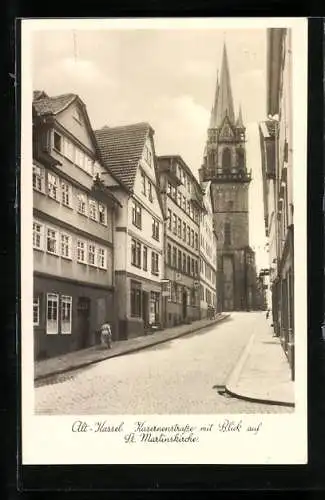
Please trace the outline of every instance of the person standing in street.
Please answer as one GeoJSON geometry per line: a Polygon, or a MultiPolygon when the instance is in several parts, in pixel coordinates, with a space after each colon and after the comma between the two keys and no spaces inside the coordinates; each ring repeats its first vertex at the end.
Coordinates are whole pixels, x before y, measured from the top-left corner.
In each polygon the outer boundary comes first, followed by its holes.
{"type": "Polygon", "coordinates": [[[112,345],[112,334],[110,325],[108,322],[104,322],[100,329],[101,335],[101,346],[106,348],[111,349],[112,345]]]}

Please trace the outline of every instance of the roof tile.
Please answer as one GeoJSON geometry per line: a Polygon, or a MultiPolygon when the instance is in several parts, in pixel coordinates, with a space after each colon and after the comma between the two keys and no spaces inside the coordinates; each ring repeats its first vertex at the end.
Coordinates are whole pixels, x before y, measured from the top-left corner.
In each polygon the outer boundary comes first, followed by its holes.
{"type": "Polygon", "coordinates": [[[52,97],[43,97],[39,98],[39,93],[38,95],[35,91],[34,96],[33,107],[39,115],[55,115],[62,111],[77,98],[77,95],[70,93],[52,97]]]}
{"type": "Polygon", "coordinates": [[[137,168],[140,160],[142,156],[145,143],[148,134],[152,129],[148,123],[138,123],[130,125],[110,128],[106,126],[99,130],[95,130],[95,135],[99,148],[101,157],[106,168],[111,171],[114,176],[128,189],[132,189],[134,184],[137,168]]]}

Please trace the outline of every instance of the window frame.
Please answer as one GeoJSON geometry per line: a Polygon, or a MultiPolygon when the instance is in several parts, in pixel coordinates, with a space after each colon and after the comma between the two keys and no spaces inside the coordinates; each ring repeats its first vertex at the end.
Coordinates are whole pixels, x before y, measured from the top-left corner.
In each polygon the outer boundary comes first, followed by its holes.
{"type": "Polygon", "coordinates": [[[72,334],[72,306],[73,302],[72,300],[72,296],[65,295],[61,295],[61,305],[60,303],[61,309],[60,313],[61,327],[61,334],[66,335],[68,335],[72,334]],[[67,305],[70,305],[69,312],[69,327],[66,332],[63,327],[64,323],[67,321],[63,319],[63,316],[65,312],[65,307],[63,307],[67,305]]]}
{"type": "Polygon", "coordinates": [[[46,305],[46,334],[49,335],[57,335],[59,332],[59,294],[50,292],[48,294],[47,292],[46,305]],[[49,304],[51,298],[51,302],[55,302],[56,304],[56,328],[53,328],[53,331],[50,331],[49,326],[49,304]],[[53,301],[53,299],[54,298],[57,300],[53,301]]]}
{"type": "Polygon", "coordinates": [[[33,249],[39,250],[40,251],[44,251],[44,224],[39,222],[35,220],[33,220],[33,249]],[[39,246],[36,246],[34,236],[37,234],[39,236],[40,244],[39,246]],[[36,232],[34,226],[36,225],[40,227],[40,232],[36,232]]]}
{"type": "Polygon", "coordinates": [[[103,270],[107,270],[107,250],[106,248],[101,246],[97,246],[96,248],[97,262],[97,266],[98,268],[103,270]]]}
{"type": "Polygon", "coordinates": [[[49,226],[47,226],[46,229],[46,252],[52,255],[58,256],[60,255],[59,246],[59,231],[49,226]],[[56,237],[52,238],[51,239],[55,241],[55,251],[52,251],[48,249],[49,233],[49,231],[53,232],[55,236],[56,237]]]}
{"type": "Polygon", "coordinates": [[[134,200],[132,200],[132,224],[139,229],[142,229],[142,208],[140,204],[134,200]]]}
{"type": "Polygon", "coordinates": [[[86,254],[87,250],[87,242],[84,240],[80,238],[77,238],[76,246],[77,248],[77,262],[83,264],[87,264],[86,254]],[[79,251],[81,252],[82,250],[84,258],[80,260],[79,256],[79,251]],[[82,249],[79,245],[80,242],[83,246],[83,248],[82,249]]]}
{"type": "Polygon", "coordinates": [[[98,222],[103,225],[106,226],[107,226],[107,206],[104,204],[100,202],[98,202],[98,222]],[[104,215],[103,220],[101,220],[101,215],[104,215]]]}
{"type": "Polygon", "coordinates": [[[60,183],[61,191],[61,203],[65,206],[69,208],[72,208],[72,186],[64,180],[61,180],[61,185],[60,183]],[[67,201],[65,198],[67,195],[67,201]],[[66,190],[67,187],[67,192],[66,190]]]}
{"type": "Polygon", "coordinates": [[[158,220],[153,217],[152,220],[152,238],[159,242],[160,239],[160,225],[158,220]]]}
{"type": "Polygon", "coordinates": [[[44,168],[41,167],[37,165],[33,164],[33,170],[32,175],[33,179],[33,189],[36,191],[44,194],[45,191],[44,186],[45,175],[44,168]],[[41,186],[37,186],[37,181],[39,181],[40,185],[41,186]],[[35,173],[38,169],[39,173],[35,173]]]}
{"type": "Polygon", "coordinates": [[[96,245],[92,242],[88,242],[87,247],[87,264],[93,267],[97,267],[96,257],[97,255],[97,250],[96,245]],[[93,262],[91,262],[90,255],[94,256],[93,257],[93,262]],[[93,250],[92,252],[91,250],[91,246],[93,250]]]}
{"type": "Polygon", "coordinates": [[[55,201],[59,202],[59,180],[58,176],[57,176],[51,172],[47,172],[47,196],[55,201]],[[50,177],[54,181],[52,182],[50,181],[50,177]]]}
{"type": "Polygon", "coordinates": [[[97,200],[91,199],[93,198],[88,198],[88,213],[89,219],[90,219],[95,222],[98,222],[99,220],[98,208],[98,204],[97,200]]]}
{"type": "Polygon", "coordinates": [[[77,212],[82,215],[88,217],[88,198],[86,194],[84,193],[78,193],[77,196],[78,205],[77,208],[77,212]],[[81,207],[84,207],[84,210],[81,210],[81,207]]]}
{"type": "Polygon", "coordinates": [[[72,238],[70,234],[69,233],[61,232],[60,233],[60,255],[62,258],[71,260],[72,258],[72,238]],[[68,255],[65,255],[62,250],[62,245],[67,245],[68,251],[68,255]],[[64,238],[68,238],[68,242],[65,242],[65,244],[62,240],[63,236],[64,238]]]}
{"type": "Polygon", "coordinates": [[[34,296],[33,299],[33,326],[39,326],[40,324],[40,297],[38,296],[34,296]],[[36,306],[37,316],[37,320],[35,323],[34,318],[35,307],[36,306]]]}

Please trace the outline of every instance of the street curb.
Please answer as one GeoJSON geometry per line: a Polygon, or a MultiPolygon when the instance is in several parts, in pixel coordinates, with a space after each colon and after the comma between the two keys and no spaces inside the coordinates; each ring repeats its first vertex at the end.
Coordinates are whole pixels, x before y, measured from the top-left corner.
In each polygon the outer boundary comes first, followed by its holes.
{"type": "Polygon", "coordinates": [[[34,383],[44,380],[49,379],[55,376],[70,372],[113,358],[119,357],[124,355],[133,353],[167,342],[190,334],[196,332],[209,328],[213,325],[217,324],[229,318],[230,314],[225,314],[220,317],[214,321],[201,327],[196,327],[181,333],[176,334],[168,338],[157,340],[145,345],[133,347],[117,353],[107,353],[107,356],[99,359],[95,359],[79,363],[73,366],[66,367],[53,371],[50,373],[45,374],[34,377],[34,383]]]}
{"type": "Polygon", "coordinates": [[[235,387],[238,380],[245,364],[249,354],[256,335],[256,333],[253,333],[250,338],[248,343],[244,349],[239,359],[234,368],[230,374],[226,382],[225,387],[225,392],[231,396],[245,401],[258,403],[263,404],[294,408],[295,404],[290,402],[280,401],[270,399],[254,397],[247,396],[243,394],[239,393],[229,387],[235,387]]]}

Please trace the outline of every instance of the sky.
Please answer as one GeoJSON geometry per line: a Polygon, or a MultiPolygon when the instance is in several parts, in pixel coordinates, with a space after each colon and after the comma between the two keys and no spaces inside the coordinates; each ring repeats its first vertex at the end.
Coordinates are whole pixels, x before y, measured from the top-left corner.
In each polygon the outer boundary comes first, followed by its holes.
{"type": "Polygon", "coordinates": [[[255,251],[257,268],[268,267],[268,259],[265,249],[264,221],[261,176],[261,156],[257,123],[266,119],[266,31],[262,29],[229,29],[225,31],[218,29],[193,30],[187,29],[140,29],[118,30],[85,30],[39,31],[33,33],[32,62],[33,90],[43,90],[50,95],[77,93],[86,105],[92,126],[95,130],[105,125],[112,126],[148,121],[155,131],[155,146],[157,155],[180,154],[196,176],[201,166],[218,71],[221,67],[223,43],[226,42],[235,110],[241,105],[244,123],[247,129],[247,168],[252,170],[253,179],[250,186],[250,244],[255,251]]]}

